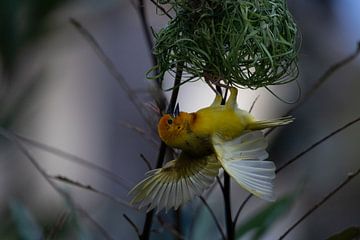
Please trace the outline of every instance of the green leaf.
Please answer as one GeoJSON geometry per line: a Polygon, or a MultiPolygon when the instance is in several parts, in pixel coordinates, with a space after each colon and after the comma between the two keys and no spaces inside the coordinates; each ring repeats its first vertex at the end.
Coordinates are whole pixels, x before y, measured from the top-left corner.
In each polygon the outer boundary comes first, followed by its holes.
{"type": "Polygon", "coordinates": [[[360,227],[349,227],[347,228],[341,232],[334,235],[326,239],[329,240],[355,240],[360,239],[360,227]]]}
{"type": "Polygon", "coordinates": [[[273,223],[286,213],[288,212],[291,206],[294,201],[294,197],[286,196],[268,206],[237,228],[236,233],[236,239],[239,239],[247,233],[251,231],[255,231],[253,239],[259,239],[270,227],[273,223]]]}
{"type": "Polygon", "coordinates": [[[9,204],[10,206],[10,210],[12,218],[16,226],[17,230],[19,234],[23,240],[43,239],[41,229],[31,214],[27,209],[27,208],[17,201],[13,201],[9,204]]]}

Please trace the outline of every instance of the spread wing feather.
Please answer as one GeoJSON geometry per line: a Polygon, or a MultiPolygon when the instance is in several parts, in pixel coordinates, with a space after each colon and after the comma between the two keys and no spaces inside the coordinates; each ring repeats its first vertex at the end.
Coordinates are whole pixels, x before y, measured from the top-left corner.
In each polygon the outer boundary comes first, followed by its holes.
{"type": "Polygon", "coordinates": [[[240,136],[232,140],[228,141],[225,140],[218,135],[214,136],[212,140],[217,157],[225,171],[239,184],[244,188],[253,194],[265,200],[272,201],[274,200],[274,194],[272,181],[275,177],[275,166],[273,162],[269,161],[263,161],[268,157],[268,153],[266,152],[267,142],[262,132],[260,131],[253,131],[249,132],[246,132],[240,136]]]}
{"type": "Polygon", "coordinates": [[[145,179],[136,185],[129,193],[133,195],[132,204],[139,204],[139,208],[147,207],[147,211],[155,208],[159,211],[164,208],[167,210],[171,208],[177,209],[179,206],[188,201],[197,195],[201,195],[203,191],[211,185],[218,174],[219,168],[222,167],[214,155],[200,158],[192,158],[183,153],[177,159],[169,162],[162,168],[149,171],[146,175],[145,179]]]}

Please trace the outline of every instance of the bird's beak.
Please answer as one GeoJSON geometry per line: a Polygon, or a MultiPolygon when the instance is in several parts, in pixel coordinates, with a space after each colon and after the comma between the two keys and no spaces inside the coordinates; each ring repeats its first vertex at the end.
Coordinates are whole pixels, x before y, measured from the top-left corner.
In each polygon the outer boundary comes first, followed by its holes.
{"type": "Polygon", "coordinates": [[[178,103],[177,103],[174,110],[172,116],[173,114],[173,118],[174,117],[178,116],[180,112],[179,105],[178,103]]]}

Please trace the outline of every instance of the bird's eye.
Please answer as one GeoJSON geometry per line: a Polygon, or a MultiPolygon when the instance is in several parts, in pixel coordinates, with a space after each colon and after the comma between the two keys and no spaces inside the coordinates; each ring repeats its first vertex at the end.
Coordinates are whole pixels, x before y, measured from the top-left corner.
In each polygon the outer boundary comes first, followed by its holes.
{"type": "Polygon", "coordinates": [[[173,120],[171,119],[169,119],[167,120],[168,124],[172,124],[173,122],[173,120]]]}

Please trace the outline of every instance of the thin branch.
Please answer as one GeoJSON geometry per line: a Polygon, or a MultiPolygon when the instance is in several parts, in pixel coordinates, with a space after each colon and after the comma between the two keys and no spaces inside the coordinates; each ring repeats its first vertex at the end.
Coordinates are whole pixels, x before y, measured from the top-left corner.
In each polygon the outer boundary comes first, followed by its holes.
{"type": "Polygon", "coordinates": [[[93,219],[91,217],[84,209],[78,206],[75,206],[68,194],[55,184],[49,179],[47,174],[38,163],[35,159],[29,152],[24,145],[20,142],[16,136],[16,135],[5,129],[1,127],[0,128],[0,135],[1,135],[7,139],[16,146],[16,147],[30,162],[38,172],[51,187],[71,206],[74,206],[74,209],[79,213],[87,217],[91,222],[102,234],[106,239],[112,240],[112,237],[104,230],[100,224],[99,224],[93,219]]]}
{"type": "Polygon", "coordinates": [[[26,143],[32,146],[40,149],[47,152],[55,155],[69,161],[82,165],[91,169],[97,170],[97,171],[116,183],[123,188],[128,191],[130,189],[130,185],[134,185],[128,181],[129,180],[123,178],[119,175],[111,171],[100,166],[89,161],[72,154],[59,149],[40,142],[23,136],[18,134],[15,134],[17,138],[26,143]]]}
{"type": "MultiPolygon", "coordinates": [[[[358,42],[356,51],[344,59],[329,67],[324,73],[315,83],[312,87],[312,88],[307,91],[303,99],[299,101],[299,103],[293,107],[284,114],[284,116],[288,116],[289,115],[296,110],[306,102],[323,84],[336,72],[340,69],[345,66],[356,58],[360,53],[360,42],[358,42]]],[[[271,129],[265,133],[266,136],[272,132],[273,132],[275,128],[271,129]]]]}
{"type": "Polygon", "coordinates": [[[293,158],[288,161],[283,165],[276,170],[276,173],[280,172],[282,170],[290,165],[307,153],[325,141],[331,137],[342,131],[356,123],[360,121],[360,117],[357,118],[351,121],[334,131],[329,134],[316,142],[297,155],[293,158]]]}
{"type": "Polygon", "coordinates": [[[77,181],[72,180],[64,176],[59,176],[61,175],[56,176],[52,176],[48,175],[48,178],[64,183],[74,186],[96,193],[109,199],[121,205],[132,209],[137,210],[136,208],[135,208],[124,200],[111,195],[105,192],[98,190],[93,187],[92,186],[83,184],[77,181]]]}
{"type": "Polygon", "coordinates": [[[185,239],[179,231],[172,225],[167,223],[162,219],[160,215],[158,215],[157,218],[158,221],[162,227],[167,229],[178,239],[185,239]]]}
{"type": "Polygon", "coordinates": [[[54,225],[51,228],[49,232],[46,237],[46,240],[50,240],[55,238],[56,234],[57,233],[61,230],[67,221],[70,215],[67,211],[64,211],[58,216],[56,221],[54,225]]]}
{"type": "Polygon", "coordinates": [[[216,179],[218,183],[223,194],[224,194],[224,187],[219,177],[220,176],[216,176],[216,179]]]}
{"type": "MultiPolygon", "coordinates": [[[[345,66],[356,58],[360,53],[360,40],[357,44],[357,48],[355,52],[347,57],[341,60],[333,65],[319,78],[310,90],[306,93],[304,101],[316,91],[326,80],[330,78],[331,74],[332,75],[341,68],[345,66]]],[[[290,110],[293,111],[298,108],[300,104],[299,104],[293,108],[295,109],[290,110]]]]}
{"type": "Polygon", "coordinates": [[[120,122],[120,125],[131,130],[132,130],[140,135],[145,139],[149,141],[148,142],[152,144],[153,146],[158,147],[158,142],[153,138],[152,137],[150,132],[146,132],[146,130],[145,130],[140,127],[124,122],[120,122]]]}
{"type": "Polygon", "coordinates": [[[81,24],[75,19],[71,18],[70,22],[78,31],[90,45],[93,49],[100,60],[104,65],[117,82],[129,99],[131,103],[135,106],[135,108],[151,129],[151,125],[147,117],[142,110],[142,106],[139,101],[136,95],[130,86],[125,80],[125,79],[122,75],[117,69],[113,61],[107,56],[102,48],[92,34],[81,24]]]}
{"type": "Polygon", "coordinates": [[[233,221],[233,227],[235,228],[240,214],[247,203],[252,197],[254,195],[250,193],[249,195],[248,193],[248,195],[242,203],[237,211],[237,212],[233,221]]]}
{"type": "MultiPolygon", "coordinates": [[[[154,54],[151,53],[153,48],[153,43],[151,30],[146,17],[145,9],[144,0],[138,0],[138,2],[137,11],[140,17],[141,23],[141,27],[142,25],[144,35],[147,43],[148,48],[150,51],[150,53],[152,61],[152,65],[155,66],[157,63],[157,61],[154,54]]],[[[160,87],[160,83],[158,80],[157,82],[160,87]]]]}
{"type": "Polygon", "coordinates": [[[148,169],[148,170],[152,170],[152,168],[151,164],[147,158],[141,153],[140,156],[145,163],[148,169]]]}
{"type": "Polygon", "coordinates": [[[138,228],[134,222],[125,214],[123,214],[123,218],[124,217],[127,222],[128,220],[128,222],[132,227],[136,233],[139,239],[140,239],[140,232],[138,228]]]}
{"type": "MultiPolygon", "coordinates": [[[[176,76],[174,82],[174,86],[171,97],[169,105],[167,113],[168,112],[173,112],[177,99],[183,70],[183,64],[179,63],[177,67],[176,76]]],[[[150,237],[150,235],[152,223],[154,213],[154,209],[150,211],[146,214],[143,231],[140,237],[141,239],[142,240],[148,240],[150,237]]],[[[162,167],[165,157],[165,155],[167,147],[165,143],[161,141],[161,143],[157,160],[156,168],[158,168],[162,167]]]]}
{"type": "Polygon", "coordinates": [[[215,213],[213,211],[206,201],[202,196],[199,196],[199,198],[200,198],[202,202],[208,210],[212,217],[216,226],[217,227],[219,232],[221,235],[223,240],[227,239],[226,238],[223,230],[217,218],[216,217],[215,213]]]}
{"type": "Polygon", "coordinates": [[[87,219],[95,226],[97,227],[97,228],[104,237],[109,240],[115,240],[115,239],[111,237],[107,231],[90,215],[85,211],[84,210],[84,209],[78,207],[78,205],[75,209],[82,215],[87,219]]]}
{"type": "MultiPolygon", "coordinates": [[[[341,132],[347,128],[360,121],[360,117],[358,117],[332,132],[326,136],[322,138],[304,150],[288,161],[276,170],[276,173],[278,173],[299,159],[304,155],[309,152],[328,139],[333,136],[341,132]]],[[[234,220],[234,225],[236,225],[236,223],[240,214],[247,202],[251,199],[253,195],[249,193],[249,195],[243,202],[237,212],[236,216],[234,220]]]]}
{"type": "Polygon", "coordinates": [[[164,9],[166,8],[164,8],[154,0],[150,0],[153,4],[165,14],[169,19],[173,19],[173,17],[168,13],[169,12],[164,9]]]}
{"type": "Polygon", "coordinates": [[[260,96],[261,95],[257,95],[257,96],[252,103],[252,105],[250,107],[248,112],[251,113],[254,107],[260,96]]]}
{"type": "Polygon", "coordinates": [[[298,220],[283,234],[278,238],[280,239],[278,240],[283,239],[297,226],[308,217],[316,210],[320,207],[332,197],[340,190],[345,186],[354,178],[360,173],[360,168],[354,173],[349,173],[346,179],[339,185],[323,198],[322,200],[317,203],[310,209],[298,220]]]}

